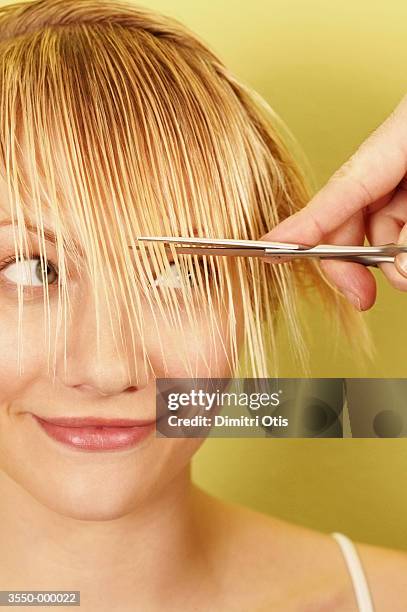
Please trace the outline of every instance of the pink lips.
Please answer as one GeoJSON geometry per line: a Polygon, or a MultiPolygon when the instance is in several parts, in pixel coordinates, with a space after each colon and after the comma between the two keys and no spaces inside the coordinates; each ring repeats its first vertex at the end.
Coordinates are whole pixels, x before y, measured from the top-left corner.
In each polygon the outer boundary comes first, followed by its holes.
{"type": "Polygon", "coordinates": [[[149,421],[122,419],[78,418],[77,417],[51,418],[44,419],[36,415],[32,415],[36,421],[48,435],[57,441],[78,449],[84,450],[97,451],[118,450],[132,447],[148,436],[155,428],[155,421],[149,421]]]}

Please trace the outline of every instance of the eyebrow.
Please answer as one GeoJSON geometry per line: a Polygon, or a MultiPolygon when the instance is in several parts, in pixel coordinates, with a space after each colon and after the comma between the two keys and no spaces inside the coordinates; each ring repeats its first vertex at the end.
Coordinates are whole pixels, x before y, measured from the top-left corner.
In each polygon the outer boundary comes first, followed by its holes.
{"type": "MultiPolygon", "coordinates": [[[[48,239],[51,242],[56,243],[56,236],[54,232],[53,232],[48,228],[44,227],[44,232],[43,230],[44,237],[48,239]]],[[[38,237],[37,227],[34,225],[27,223],[26,222],[25,226],[29,232],[36,234],[38,237]]],[[[0,222],[0,227],[10,226],[11,227],[13,226],[12,221],[8,219],[1,221],[0,222]]]]}
{"type": "MultiPolygon", "coordinates": [[[[46,227],[44,227],[44,237],[49,241],[54,244],[56,244],[56,235],[53,231],[46,227]]],[[[37,226],[27,223],[25,225],[28,231],[38,236],[37,226]]],[[[12,219],[6,219],[0,222],[0,227],[4,227],[8,226],[12,227],[12,219]]],[[[132,245],[128,245],[129,249],[131,249],[131,252],[134,252],[132,245]]],[[[150,254],[147,249],[146,254],[149,259],[150,258],[150,254]]],[[[81,249],[76,241],[74,240],[75,245],[81,249]]]]}

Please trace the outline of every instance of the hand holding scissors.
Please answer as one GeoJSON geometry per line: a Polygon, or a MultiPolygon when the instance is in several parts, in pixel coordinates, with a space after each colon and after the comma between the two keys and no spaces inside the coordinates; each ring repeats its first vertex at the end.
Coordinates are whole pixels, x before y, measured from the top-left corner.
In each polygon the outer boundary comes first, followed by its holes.
{"type": "MultiPolygon", "coordinates": [[[[407,96],[405,96],[390,117],[363,143],[352,157],[341,167],[303,209],[283,221],[264,236],[261,240],[272,241],[295,242],[311,246],[321,243],[348,245],[363,245],[366,237],[371,245],[386,245],[390,244],[407,245],[407,96]]],[[[356,262],[327,259],[320,263],[326,274],[354,305],[361,310],[367,310],[374,304],[376,297],[376,280],[369,268],[356,262]]],[[[377,264],[393,287],[402,291],[407,291],[407,253],[400,252],[392,262],[386,261],[377,264]]]]}

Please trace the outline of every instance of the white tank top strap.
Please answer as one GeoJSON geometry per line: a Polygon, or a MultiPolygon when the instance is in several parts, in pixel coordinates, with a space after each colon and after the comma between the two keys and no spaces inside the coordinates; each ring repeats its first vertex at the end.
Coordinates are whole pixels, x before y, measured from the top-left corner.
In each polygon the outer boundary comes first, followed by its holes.
{"type": "Polygon", "coordinates": [[[330,535],[336,540],[340,547],[344,557],[351,577],[356,598],[359,610],[359,612],[374,612],[373,602],[361,561],[353,542],[346,536],[341,533],[335,532],[330,535]]]}

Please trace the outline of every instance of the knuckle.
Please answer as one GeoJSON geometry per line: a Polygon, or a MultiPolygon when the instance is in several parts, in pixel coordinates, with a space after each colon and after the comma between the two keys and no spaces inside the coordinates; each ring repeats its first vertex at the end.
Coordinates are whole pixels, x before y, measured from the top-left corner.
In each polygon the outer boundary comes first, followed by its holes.
{"type": "Polygon", "coordinates": [[[322,236],[326,234],[326,231],[320,221],[317,215],[310,209],[308,212],[309,212],[309,220],[311,223],[315,231],[315,235],[317,236],[316,240],[319,240],[319,236],[322,236]]]}

